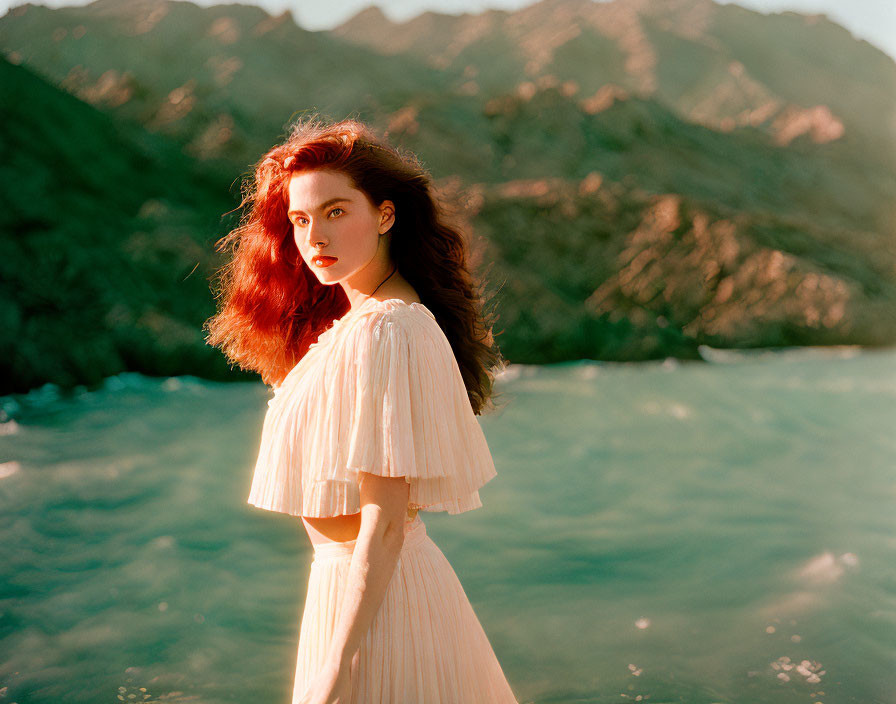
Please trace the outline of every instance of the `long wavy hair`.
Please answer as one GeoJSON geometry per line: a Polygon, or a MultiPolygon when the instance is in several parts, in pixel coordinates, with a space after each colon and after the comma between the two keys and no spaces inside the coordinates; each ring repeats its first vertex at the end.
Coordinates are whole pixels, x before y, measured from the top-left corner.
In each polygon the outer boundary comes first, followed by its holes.
{"type": "Polygon", "coordinates": [[[391,229],[390,256],[401,275],[413,286],[424,305],[432,311],[453,349],[475,414],[480,414],[492,397],[494,375],[505,367],[467,265],[467,242],[458,229],[448,223],[444,208],[433,195],[431,178],[414,155],[397,149],[363,123],[352,118],[330,123],[315,115],[299,119],[290,126],[287,140],[267,151],[252,168],[254,172],[243,182],[240,225],[215,243],[217,252],[230,248],[234,256],[217,272],[213,283],[219,311],[204,324],[209,345],[220,347],[230,362],[259,373],[266,384],[279,384],[323,331],[351,308],[341,285],[323,286],[299,255],[288,216],[288,184],[293,172],[323,168],[345,174],[355,188],[365,193],[376,207],[389,198],[395,205],[395,219],[391,229]]]}

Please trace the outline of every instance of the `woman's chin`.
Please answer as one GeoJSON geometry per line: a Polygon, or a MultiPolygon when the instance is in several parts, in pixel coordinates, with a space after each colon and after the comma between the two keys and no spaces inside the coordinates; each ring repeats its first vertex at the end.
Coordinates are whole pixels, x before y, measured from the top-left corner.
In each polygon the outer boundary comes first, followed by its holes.
{"type": "Polygon", "coordinates": [[[325,284],[332,284],[337,283],[340,278],[336,272],[331,271],[334,267],[332,265],[328,267],[319,267],[311,264],[311,267],[319,281],[325,284]]]}

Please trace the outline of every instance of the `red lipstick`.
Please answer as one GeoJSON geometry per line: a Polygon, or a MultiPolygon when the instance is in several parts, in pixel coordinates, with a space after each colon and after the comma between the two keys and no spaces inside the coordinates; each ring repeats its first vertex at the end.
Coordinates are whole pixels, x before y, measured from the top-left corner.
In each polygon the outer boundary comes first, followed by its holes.
{"type": "Polygon", "coordinates": [[[317,266],[322,268],[327,267],[333,264],[337,261],[337,258],[335,257],[323,255],[315,255],[312,259],[312,263],[317,266]]]}

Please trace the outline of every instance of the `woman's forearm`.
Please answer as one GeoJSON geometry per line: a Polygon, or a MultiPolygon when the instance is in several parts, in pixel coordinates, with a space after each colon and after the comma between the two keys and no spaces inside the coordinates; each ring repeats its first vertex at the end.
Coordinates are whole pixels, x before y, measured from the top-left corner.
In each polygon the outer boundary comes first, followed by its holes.
{"type": "Polygon", "coordinates": [[[401,522],[388,520],[375,506],[365,506],[362,511],[370,511],[362,517],[362,525],[354,549],[349,569],[348,582],[340,613],[328,651],[327,661],[336,666],[348,667],[354,654],[360,646],[361,640],[369,629],[381,605],[397,564],[404,538],[403,516],[401,522]]]}

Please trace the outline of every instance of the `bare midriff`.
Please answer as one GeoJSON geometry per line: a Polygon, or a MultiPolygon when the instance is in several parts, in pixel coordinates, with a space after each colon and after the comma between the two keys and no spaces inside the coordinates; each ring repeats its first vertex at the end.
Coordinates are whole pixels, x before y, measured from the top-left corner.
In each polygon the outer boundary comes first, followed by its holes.
{"type": "MultiPolygon", "coordinates": [[[[310,540],[314,544],[329,542],[343,542],[356,539],[360,531],[361,523],[361,513],[328,517],[313,517],[301,516],[310,540]]],[[[406,514],[406,522],[410,522],[416,517],[418,509],[408,507],[406,514]]]]}

